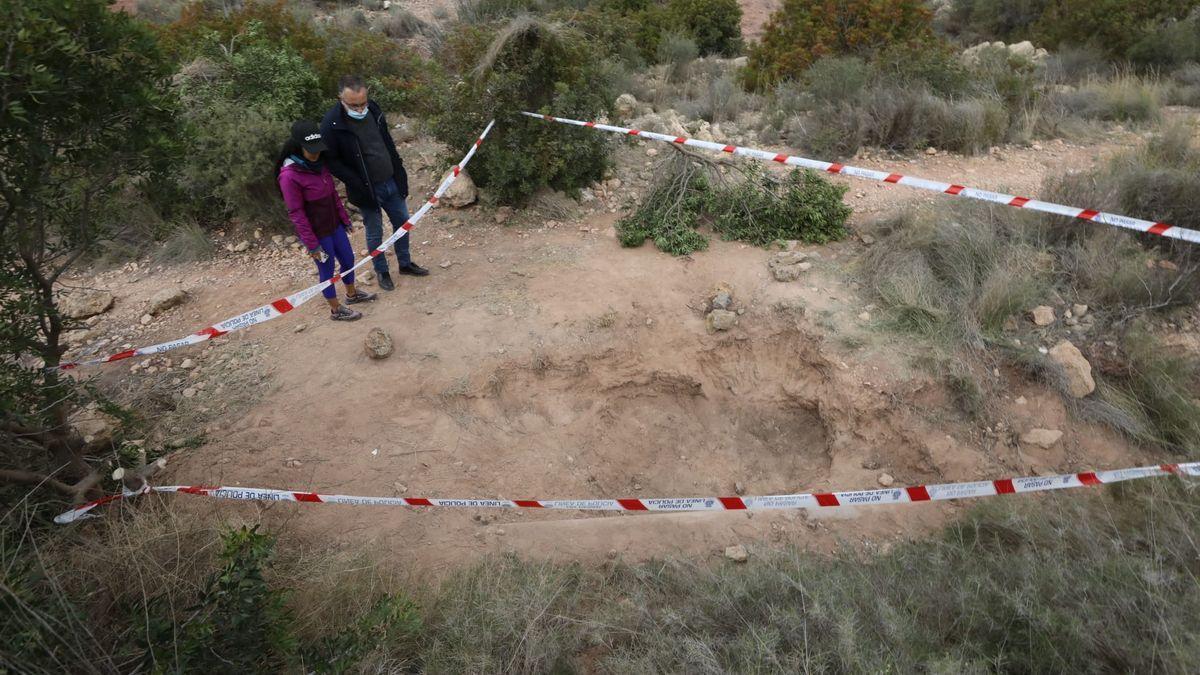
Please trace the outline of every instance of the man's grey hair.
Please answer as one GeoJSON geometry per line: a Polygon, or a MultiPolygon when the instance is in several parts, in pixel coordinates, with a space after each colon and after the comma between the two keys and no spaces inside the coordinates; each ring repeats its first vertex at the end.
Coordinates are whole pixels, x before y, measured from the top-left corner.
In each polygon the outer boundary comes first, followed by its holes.
{"type": "Polygon", "coordinates": [[[356,91],[365,90],[367,87],[366,83],[362,77],[358,75],[345,75],[339,78],[338,85],[338,92],[339,96],[347,90],[356,91]]]}

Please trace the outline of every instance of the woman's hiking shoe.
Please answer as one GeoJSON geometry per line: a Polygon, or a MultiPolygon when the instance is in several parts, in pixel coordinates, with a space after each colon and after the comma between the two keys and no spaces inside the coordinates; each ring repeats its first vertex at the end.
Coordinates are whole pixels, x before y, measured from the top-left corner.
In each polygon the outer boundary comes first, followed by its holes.
{"type": "Polygon", "coordinates": [[[338,321],[354,321],[361,318],[362,314],[345,306],[339,306],[338,310],[332,310],[330,316],[331,320],[338,321]]]}
{"type": "Polygon", "coordinates": [[[376,299],[377,295],[374,293],[369,293],[359,290],[353,295],[347,295],[345,300],[346,304],[355,304],[373,301],[376,299]]]}

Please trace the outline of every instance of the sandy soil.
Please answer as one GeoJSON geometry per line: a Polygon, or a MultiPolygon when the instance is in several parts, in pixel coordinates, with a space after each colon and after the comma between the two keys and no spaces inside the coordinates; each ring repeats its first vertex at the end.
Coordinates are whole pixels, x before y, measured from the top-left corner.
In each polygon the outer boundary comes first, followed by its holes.
{"type": "MultiPolygon", "coordinates": [[[[739,484],[747,494],[875,487],[884,472],[900,485],[1118,466],[1154,460],[1107,430],[1070,418],[1058,396],[1009,373],[996,373],[1010,391],[993,418],[971,425],[956,414],[942,387],[910,363],[921,347],[901,342],[859,317],[872,309],[853,283],[853,267],[864,245],[855,239],[815,249],[822,256],[810,276],[789,285],[773,281],[766,265],[769,251],[716,240],[708,251],[676,260],[649,247],[622,250],[613,230],[625,189],[549,217],[533,208],[498,226],[491,208],[439,209],[413,233],[415,258],[434,271],[427,279],[400,278],[399,288],[366,308],[363,322],[332,323],[319,301],[249,331],[143,363],[174,373],[185,356],[200,364],[185,380],[203,380],[237,344],[256,344],[264,398],[250,409],[235,409],[207,427],[206,446],[173,453],[168,480],[373,495],[530,498],[704,496],[733,494],[739,484]],[[718,282],[733,287],[740,324],[728,333],[708,334],[702,321],[705,302],[718,282]],[[361,343],[373,326],[392,334],[398,351],[386,361],[368,360],[361,343]],[[1014,436],[1031,427],[1061,429],[1064,441],[1050,451],[1018,446],[1014,436]]],[[[491,551],[514,550],[533,557],[592,560],[615,554],[634,560],[673,554],[714,555],[729,544],[767,542],[827,548],[842,540],[881,545],[930,530],[963,506],[941,504],[865,510],[842,508],[817,513],[650,515],[399,509],[222,503],[178,496],[182,507],[225,516],[263,511],[332,544],[383,550],[422,570],[443,570],[491,551]]],[[[243,254],[222,252],[215,262],[162,269],[116,270],[85,281],[117,294],[119,303],[91,332],[136,345],[178,336],[310,282],[311,262],[264,237],[243,254]],[[190,291],[191,300],[142,328],[137,322],[149,297],[165,283],[178,283],[190,291]]],[[[997,157],[863,158],[858,164],[1034,195],[1045,174],[1086,166],[1133,139],[1123,135],[1096,147],[1049,143],[1045,149],[1003,148],[997,157]]],[[[885,211],[943,198],[896,186],[854,182],[847,196],[859,225],[885,211]]],[[[405,147],[418,195],[433,185],[440,162],[431,146],[405,147]]],[[[623,148],[618,175],[629,187],[647,170],[643,145],[623,148]]],[[[140,377],[126,362],[98,372],[111,382],[140,377]]],[[[196,397],[219,409],[223,399],[213,383],[196,397]]]]}

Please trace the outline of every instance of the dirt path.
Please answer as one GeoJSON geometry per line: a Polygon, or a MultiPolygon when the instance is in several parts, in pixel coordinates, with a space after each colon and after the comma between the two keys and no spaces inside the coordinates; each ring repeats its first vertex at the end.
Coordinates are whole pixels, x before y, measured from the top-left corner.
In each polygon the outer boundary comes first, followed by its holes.
{"type": "MultiPolygon", "coordinates": [[[[486,209],[439,210],[413,233],[417,259],[434,269],[427,279],[400,278],[399,289],[365,309],[366,319],[355,324],[332,324],[318,302],[210,347],[172,354],[171,372],[188,356],[204,371],[237,344],[254,342],[274,386],[259,404],[209,425],[206,446],[174,453],[170,478],[175,481],[380,495],[530,498],[731,495],[739,485],[748,494],[875,487],[882,472],[902,484],[1123,465],[1152,459],[1107,431],[1070,419],[1057,396],[1012,376],[1011,397],[995,419],[975,427],[959,419],[937,382],[907,364],[919,346],[902,344],[858,317],[869,309],[849,277],[862,245],[853,240],[816,249],[822,257],[810,276],[789,285],[772,281],[765,264],[769,251],[716,240],[708,251],[677,260],[651,249],[620,249],[612,229],[618,195],[601,195],[574,220],[547,222],[526,211],[502,227],[486,209]],[[711,288],[723,282],[733,286],[740,324],[727,334],[707,334],[701,313],[711,288]],[[993,427],[1018,431],[1035,426],[1064,430],[1063,444],[1053,451],[1016,450],[993,427]],[[376,325],[395,337],[397,354],[382,362],[366,358],[361,340],[376,325]]],[[[735,543],[770,541],[825,547],[842,540],[878,543],[927,531],[961,506],[941,505],[804,513],[652,516],[420,510],[218,503],[180,497],[186,508],[228,516],[263,509],[326,541],[389,551],[417,569],[442,569],[491,551],[512,550],[536,557],[593,560],[615,553],[635,560],[671,554],[709,554],[735,543]]],[[[121,300],[93,333],[135,324],[145,301],[166,279],[188,287],[193,298],[181,308],[119,339],[139,343],[175,336],[309,282],[310,264],[265,237],[259,248],[202,265],[104,275],[92,283],[110,288],[121,300]]],[[[866,159],[864,165],[1034,194],[1046,172],[1084,166],[1117,146],[1004,149],[999,157],[918,157],[910,164],[866,159]]],[[[882,210],[939,198],[899,187],[854,183],[848,197],[859,223],[882,210]]],[[[620,173],[628,186],[644,171],[644,147],[623,149],[620,173]]],[[[415,171],[414,193],[433,183],[436,173],[415,171]]],[[[142,376],[116,365],[103,375],[115,379],[142,376]]],[[[221,404],[211,385],[196,398],[221,404]]]]}

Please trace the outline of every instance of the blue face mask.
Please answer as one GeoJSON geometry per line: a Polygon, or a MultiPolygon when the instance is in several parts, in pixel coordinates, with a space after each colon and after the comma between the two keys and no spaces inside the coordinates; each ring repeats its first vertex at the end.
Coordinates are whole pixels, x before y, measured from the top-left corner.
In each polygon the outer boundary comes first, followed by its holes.
{"type": "Polygon", "coordinates": [[[360,112],[355,111],[344,105],[344,107],[347,113],[352,119],[359,120],[363,120],[368,116],[369,110],[365,109],[360,112]]]}

